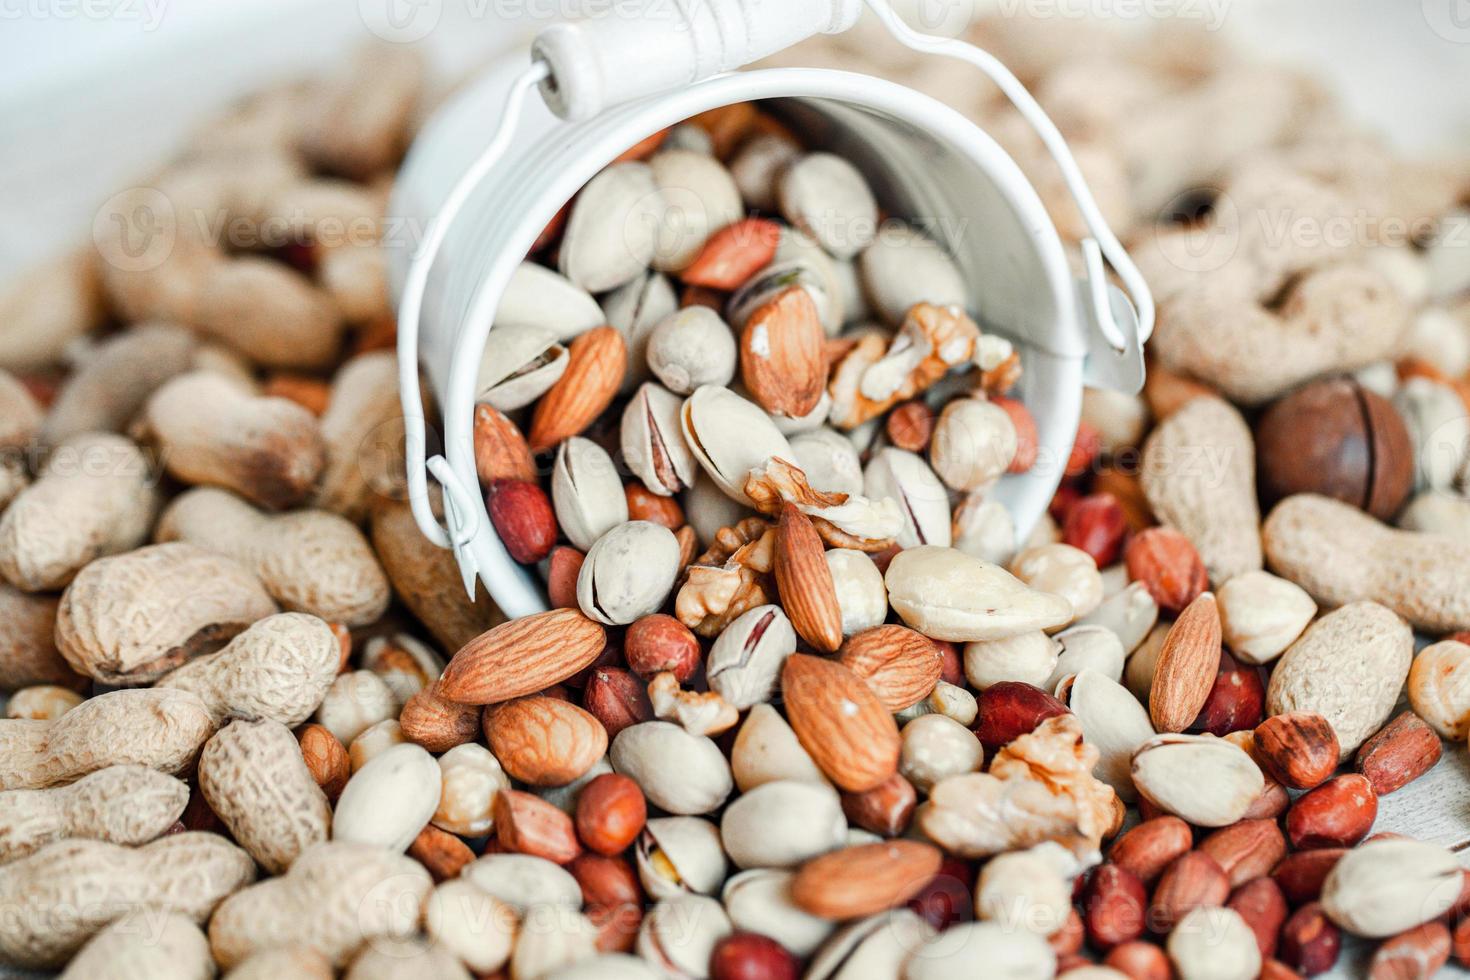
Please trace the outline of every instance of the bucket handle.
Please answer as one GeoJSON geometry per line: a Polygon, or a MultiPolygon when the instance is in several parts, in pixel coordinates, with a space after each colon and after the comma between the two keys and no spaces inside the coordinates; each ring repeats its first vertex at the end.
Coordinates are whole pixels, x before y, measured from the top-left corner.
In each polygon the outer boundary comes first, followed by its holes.
{"type": "Polygon", "coordinates": [[[550,68],[539,60],[524,70],[512,85],[494,135],[472,166],[458,179],[439,211],[435,214],[409,265],[397,318],[397,345],[400,394],[404,418],[407,491],[412,513],[421,532],[439,548],[453,548],[471,597],[475,596],[474,563],[468,553],[468,546],[479,530],[479,512],[474,494],[459,480],[442,454],[426,460],[426,426],[418,363],[418,342],[422,304],[432,267],[448,231],[467,199],[504,154],[514,136],[527,94],[550,75],[550,68]],[[444,509],[448,530],[441,526],[433,512],[426,479],[431,472],[446,493],[444,509]]]}

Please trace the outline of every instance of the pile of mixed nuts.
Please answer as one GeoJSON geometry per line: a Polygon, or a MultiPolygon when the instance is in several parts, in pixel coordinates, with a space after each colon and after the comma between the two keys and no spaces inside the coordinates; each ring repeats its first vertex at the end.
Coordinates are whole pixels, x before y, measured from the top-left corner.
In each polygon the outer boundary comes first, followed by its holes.
{"type": "MultiPolygon", "coordinates": [[[[1381,797],[1408,792],[1470,733],[1470,559],[1470,257],[1465,170],[1404,161],[1352,128],[1308,80],[1241,60],[1210,38],[1164,30],[1143,42],[1061,21],[979,23],[977,38],[1018,69],[1063,127],[1161,299],[1144,395],[1089,391],[1071,457],[1047,461],[1018,390],[1027,350],[982,327],[986,310],[921,216],[891,217],[851,161],[805,144],[772,104],[729,105],[649,137],[603,170],[556,216],[510,282],[483,358],[473,437],[488,515],[510,556],[544,576],[551,610],[507,622],[483,592],[467,597],[452,555],[422,538],[406,503],[386,254],[386,190],[428,99],[421,66],[406,48],[373,49],[339,77],[264,93],[202,131],[176,163],[110,202],[93,248],[35,273],[0,303],[0,692],[0,963],[75,977],[781,978],[1279,980],[1351,963],[1378,978],[1425,977],[1470,955],[1470,879],[1448,842],[1374,827],[1381,797]],[[993,488],[1042,465],[1061,470],[1050,514],[1023,540],[993,488]],[[1350,242],[1288,230],[1369,213],[1350,242]]],[[[1027,164],[1065,235],[1082,231],[1012,115],[968,76],[961,104],[1027,164]]],[[[946,73],[873,51],[886,70],[952,94],[946,73]]],[[[802,63],[849,58],[849,37],[798,51],[802,63]]]]}

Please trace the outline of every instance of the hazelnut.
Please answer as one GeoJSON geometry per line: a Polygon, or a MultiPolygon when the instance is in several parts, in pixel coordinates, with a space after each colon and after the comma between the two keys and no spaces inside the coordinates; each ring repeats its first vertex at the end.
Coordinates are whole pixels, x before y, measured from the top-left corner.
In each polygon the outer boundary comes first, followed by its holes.
{"type": "Polygon", "coordinates": [[[922,401],[915,400],[898,405],[891,412],[886,421],[886,432],[890,442],[897,447],[911,452],[922,453],[928,448],[936,423],[936,412],[922,401]]]}
{"type": "Polygon", "coordinates": [[[791,953],[773,939],[756,933],[736,932],[725,937],[716,944],[710,962],[710,980],[795,980],[798,975],[798,963],[791,953]]]}
{"type": "Polygon", "coordinates": [[[624,488],[629,520],[642,520],[660,524],[672,531],[676,531],[686,523],[683,509],[676,498],[669,496],[660,496],[653,493],[640,481],[634,480],[626,484],[624,488]]]}
{"type": "Polygon", "coordinates": [[[1279,399],[1264,412],[1256,427],[1259,486],[1266,506],[1295,493],[1317,493],[1350,503],[1386,521],[1403,505],[1414,483],[1414,450],[1405,422],[1391,403],[1347,377],[1313,382],[1279,399]]]}
{"type": "Polygon", "coordinates": [[[624,642],[624,655],[629,667],[633,672],[646,680],[661,672],[671,672],[680,684],[687,683],[699,666],[701,653],[700,643],[690,629],[674,617],[663,614],[652,614],[638,619],[628,627],[624,642]]]}
{"type": "Polygon", "coordinates": [[[575,817],[576,829],[584,845],[601,855],[615,855],[629,847],[642,831],[646,820],[646,804],[642,791],[632,779],[622,774],[605,773],[592,779],[578,795],[575,817]]]}

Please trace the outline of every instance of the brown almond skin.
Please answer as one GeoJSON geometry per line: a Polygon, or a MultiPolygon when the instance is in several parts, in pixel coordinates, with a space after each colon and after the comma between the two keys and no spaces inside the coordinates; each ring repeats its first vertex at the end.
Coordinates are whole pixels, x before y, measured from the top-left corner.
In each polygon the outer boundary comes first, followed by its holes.
{"type": "Polygon", "coordinates": [[[1362,840],[1371,829],[1377,814],[1377,799],[1367,778],[1360,774],[1350,773],[1333,778],[1298,798],[1287,812],[1286,830],[1293,847],[1300,851],[1328,847],[1352,847],[1362,840]]]}
{"type": "Polygon", "coordinates": [[[1435,765],[1442,755],[1443,745],[1436,732],[1411,711],[1404,711],[1360,747],[1355,759],[1355,768],[1367,778],[1378,796],[1388,795],[1420,777],[1435,765]]]}
{"type": "Polygon", "coordinates": [[[1140,937],[1145,930],[1148,898],[1143,882],[1135,875],[1116,864],[1109,863],[1101,866],[1090,877],[1082,895],[1083,923],[1088,941],[1101,950],[1107,950],[1140,937]]]}
{"type": "Polygon", "coordinates": [[[1313,712],[1290,712],[1266,719],[1256,728],[1253,756],[1267,774],[1289,788],[1303,790],[1319,785],[1333,774],[1339,763],[1339,743],[1332,725],[1322,716],[1313,712]]]}
{"type": "Polygon", "coordinates": [[[488,404],[476,404],[473,419],[473,442],[477,473],[482,486],[488,486],[499,480],[535,481],[539,475],[524,436],[509,418],[488,404]]]}
{"type": "Polygon", "coordinates": [[[790,885],[790,894],[796,905],[811,914],[835,920],[860,918],[902,905],[924,888],[940,869],[943,854],[934,846],[917,841],[895,840],[840,849],[809,860],[798,870],[790,885]]]}
{"type": "Polygon", "coordinates": [[[740,364],[742,380],[756,401],[769,412],[800,418],[814,410],[820,400],[827,378],[823,349],[825,338],[818,311],[810,293],[800,286],[791,286],[752,313],[742,328],[740,343],[740,364]]]}
{"type": "Polygon", "coordinates": [[[852,824],[884,837],[899,837],[909,826],[918,801],[915,787],[900,773],[896,772],[874,788],[862,793],[842,793],[841,800],[844,814],[852,824]]]}
{"type": "Polygon", "coordinates": [[[409,846],[407,853],[425,867],[437,883],[457,877],[464,866],[475,859],[476,855],[470,847],[459,837],[428,824],[409,846]]]}
{"type": "Polygon", "coordinates": [[[1193,845],[1193,834],[1188,824],[1177,816],[1165,815],[1146,820],[1118,838],[1109,855],[1109,860],[1130,872],[1146,885],[1151,885],[1169,864],[1190,850],[1193,845]]]}
{"type": "Polygon", "coordinates": [[[1199,595],[1184,609],[1167,634],[1156,665],[1149,696],[1150,717],[1157,732],[1182,732],[1195,721],[1208,699],[1218,673],[1221,653],[1221,623],[1214,594],[1206,592],[1199,595]]]}
{"type": "Polygon", "coordinates": [[[1154,891],[1149,911],[1149,926],[1155,932],[1166,934],[1189,912],[1198,907],[1216,907],[1224,905],[1230,894],[1230,886],[1226,874],[1212,857],[1200,851],[1191,851],[1176,859],[1162,874],[1154,891]]]}
{"type": "Polygon", "coordinates": [[[1251,929],[1255,935],[1263,960],[1270,960],[1276,953],[1281,928],[1289,914],[1289,908],[1280,888],[1272,878],[1262,877],[1248,882],[1236,889],[1226,903],[1227,907],[1237,912],[1251,929]]]}
{"type": "Polygon", "coordinates": [[[1199,849],[1215,858],[1227,875],[1232,888],[1237,888],[1249,881],[1268,874],[1286,854],[1286,840],[1275,821],[1270,819],[1243,820],[1209,834],[1200,844],[1199,849]]]}
{"type": "Polygon", "coordinates": [[[1171,980],[1172,970],[1166,954],[1161,947],[1144,941],[1131,941],[1112,948],[1103,961],[1103,965],[1119,971],[1133,980],[1171,980]]]}
{"type": "Polygon", "coordinates": [[[987,758],[1014,739],[1032,732],[1043,722],[1049,718],[1069,713],[1069,709],[1059,700],[1042,689],[1026,683],[1007,681],[992,685],[977,696],[978,712],[974,733],[981,742],[987,758]]]}
{"type": "Polygon", "coordinates": [[[581,433],[610,405],[620,386],[627,362],[627,346],[623,335],[613,326],[601,326],[585,332],[573,340],[568,348],[568,364],[562,376],[537,402],[527,440],[533,454],[553,449],[564,440],[581,433]]]}
{"type": "Polygon", "coordinates": [[[484,725],[487,744],[512,778],[533,786],[562,786],[574,781],[588,771],[606,752],[608,741],[606,730],[593,715],[570,702],[542,696],[532,696],[503,703],[485,711],[484,725]]]}
{"type": "Polygon", "coordinates": [[[558,864],[565,864],[581,853],[571,817],[551,803],[529,793],[504,789],[497,792],[493,806],[494,821],[497,841],[508,850],[541,857],[558,864]]]}
{"type": "Polygon", "coordinates": [[[454,655],[437,684],[441,696],[463,704],[493,704],[536,693],[572,677],[595,660],[606,648],[606,630],[576,609],[555,609],[500,624],[470,641],[454,655]]]}
{"type": "Polygon", "coordinates": [[[816,650],[826,653],[835,652],[842,643],[841,612],[822,540],[809,518],[789,502],[783,505],[779,522],[773,564],[781,602],[797,634],[816,650]]]}
{"type": "Polygon", "coordinates": [[[1329,920],[1319,903],[1311,902],[1298,909],[1283,925],[1279,952],[1282,962],[1308,976],[1325,972],[1337,962],[1342,940],[1341,930],[1329,920]]]}
{"type": "Polygon", "coordinates": [[[1347,853],[1347,848],[1324,848],[1291,854],[1284,858],[1272,873],[1272,878],[1277,882],[1288,902],[1294,906],[1317,900],[1320,895],[1325,879],[1340,858],[1347,853]]]}
{"type": "Polygon", "coordinates": [[[456,746],[475,741],[481,733],[481,712],[479,706],[460,704],[441,697],[436,693],[436,685],[432,685],[411,696],[402,709],[399,720],[402,733],[407,741],[417,744],[434,754],[440,754],[456,746]]]}
{"type": "Polygon", "coordinates": [[[800,742],[826,776],[844,791],[858,793],[873,789],[897,771],[901,740],[894,719],[862,680],[843,664],[802,653],[788,656],[782,668],[782,689],[789,722],[800,742]]]}
{"type": "Polygon", "coordinates": [[[302,755],[314,780],[331,801],[335,801],[342,791],[351,773],[350,761],[346,750],[336,736],[320,724],[313,723],[302,726],[297,735],[302,755]]]}
{"type": "Polygon", "coordinates": [[[1431,921],[1406,931],[1384,941],[1373,956],[1369,970],[1369,980],[1424,980],[1435,975],[1447,962],[1451,951],[1452,940],[1450,931],[1442,922],[1431,921]]]}
{"type": "Polygon", "coordinates": [[[932,641],[912,629],[897,625],[882,625],[854,634],[842,646],[838,659],[864,679],[887,709],[894,712],[910,707],[930,694],[942,676],[942,654],[932,641]]]}

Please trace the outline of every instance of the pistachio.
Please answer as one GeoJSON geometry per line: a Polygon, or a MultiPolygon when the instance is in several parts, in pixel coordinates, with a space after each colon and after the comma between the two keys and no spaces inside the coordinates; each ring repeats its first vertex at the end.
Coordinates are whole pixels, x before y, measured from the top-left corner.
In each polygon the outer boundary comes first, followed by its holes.
{"type": "Polygon", "coordinates": [[[964,668],[967,680],[977,689],[982,691],[995,684],[1009,681],[1022,682],[1041,688],[1052,675],[1061,652],[1061,643],[1037,629],[1001,639],[967,643],[964,649],[964,668]]]}
{"type": "Polygon", "coordinates": [[[863,980],[870,978],[899,976],[905,962],[916,949],[935,934],[933,927],[907,908],[881,913],[846,925],[832,936],[811,961],[806,976],[807,980],[863,980]]]}
{"type": "Polygon", "coordinates": [[[904,980],[967,980],[975,975],[977,964],[984,964],[985,975],[1006,977],[1010,980],[1049,980],[1056,973],[1056,955],[1044,939],[1032,932],[1016,930],[996,922],[972,922],[955,925],[927,941],[914,951],[905,968],[904,980]]]}
{"type": "Polygon", "coordinates": [[[608,167],[581,188],[569,215],[559,252],[559,270],[571,282],[593,294],[610,291],[634,279],[650,265],[658,248],[658,230],[663,224],[665,207],[651,168],[642,162],[623,162],[608,167]]]}
{"type": "Polygon", "coordinates": [[[1062,686],[1061,699],[1079,719],[1087,741],[1097,747],[1100,757],[1093,775],[1111,786],[1125,802],[1132,802],[1137,796],[1132,777],[1132,758],[1138,748],[1156,734],[1145,708],[1131,693],[1114,679],[1092,670],[1083,669],[1062,686]]]}
{"type": "Polygon", "coordinates": [[[760,703],[752,707],[738,733],[731,751],[731,765],[735,782],[742,792],[748,792],[758,786],[778,780],[791,780],[826,783],[826,779],[799,741],[788,723],[770,704],[760,703]]]}
{"type": "Polygon", "coordinates": [[[777,186],[781,212],[795,226],[813,238],[835,257],[846,259],[854,257],[872,242],[876,233],[878,220],[877,203],[861,172],[846,159],[829,153],[812,153],[796,159],[784,171],[777,186]]]}
{"type": "Polygon", "coordinates": [[[968,494],[954,514],[952,524],[953,546],[966,553],[989,562],[1003,565],[1009,563],[1017,552],[1016,528],[1009,512],[999,501],[987,498],[981,493],[968,494]]]}
{"type": "Polygon", "coordinates": [[[608,625],[626,625],[641,617],[658,611],[670,594],[680,569],[679,545],[673,533],[663,526],[647,521],[632,521],[618,525],[598,538],[587,553],[577,579],[577,602],[586,616],[608,625]]]}
{"type": "Polygon", "coordinates": [[[1130,692],[1144,704],[1148,702],[1154,674],[1164,641],[1167,637],[1172,624],[1167,622],[1157,623],[1138,647],[1129,657],[1125,665],[1124,682],[1130,692]]]}
{"type": "Polygon", "coordinates": [[[864,472],[864,488],[867,496],[874,500],[891,499],[897,502],[904,516],[904,525],[897,538],[900,547],[909,548],[919,545],[933,545],[948,547],[951,543],[951,520],[948,493],[929,465],[917,454],[890,447],[882,450],[871,460],[864,472]]]}
{"type": "Polygon", "coordinates": [[[1453,853],[1435,844],[1406,839],[1374,840],[1348,852],[1333,866],[1323,885],[1321,899],[1323,909],[1332,921],[1356,935],[1372,938],[1389,937],[1435,918],[1455,905],[1463,885],[1464,875],[1453,853]]]}
{"type": "Polygon", "coordinates": [[[1163,734],[1148,740],[1138,747],[1133,756],[1131,770],[1133,782],[1139,794],[1161,809],[1197,826],[1221,828],[1241,819],[1264,788],[1264,777],[1252,758],[1232,742],[1207,735],[1163,734]]]}
{"type": "Polygon", "coordinates": [[[686,395],[705,385],[725,386],[733,379],[737,364],[737,347],[734,335],[718,313],[704,306],[695,305],[679,310],[665,317],[649,334],[646,352],[647,362],[654,375],[671,391],[686,395]]]}
{"type": "Polygon", "coordinates": [[[942,714],[924,714],[908,722],[901,731],[902,745],[898,772],[922,793],[927,794],[935,784],[946,777],[979,770],[983,761],[983,749],[977,737],[962,724],[942,714]]]}
{"type": "Polygon", "coordinates": [[[650,897],[657,900],[685,892],[714,895],[727,875],[727,863],[717,827],[710,821],[699,817],[677,816],[649,819],[636,845],[634,855],[640,881],[650,897]]]}
{"type": "Polygon", "coordinates": [[[773,134],[761,134],[748,139],[731,161],[729,169],[747,207],[761,212],[774,212],[777,206],[776,189],[778,174],[802,152],[798,144],[784,136],[773,134]]]}
{"type": "Polygon", "coordinates": [[[809,235],[794,227],[786,226],[782,228],[773,264],[794,263],[806,269],[819,285],[821,295],[813,295],[824,330],[828,336],[836,336],[851,315],[844,305],[844,288],[837,269],[842,262],[809,235]]]}
{"type": "Polygon", "coordinates": [[[771,868],[758,868],[744,871],[731,878],[725,885],[722,896],[725,909],[736,930],[758,933],[774,939],[796,956],[804,959],[816,951],[833,931],[834,923],[807,913],[796,905],[790,896],[790,884],[795,872],[771,868]]]}
{"type": "Polygon", "coordinates": [[[772,418],[779,431],[789,437],[818,430],[825,424],[832,405],[830,394],[823,388],[816,406],[805,415],[795,417],[789,416],[778,411],[772,414],[772,418]]]}
{"type": "Polygon", "coordinates": [[[563,442],[557,454],[551,478],[552,501],[558,524],[574,546],[583,551],[589,550],[601,536],[628,520],[627,504],[621,481],[611,457],[596,443],[581,437],[572,437],[563,442]]]}
{"type": "Polygon", "coordinates": [[[679,726],[667,722],[653,721],[635,724],[623,729],[614,739],[610,751],[610,759],[615,770],[634,779],[651,803],[672,814],[697,815],[711,812],[722,804],[732,788],[732,779],[729,765],[715,743],[707,737],[691,735],[679,726]]]}
{"type": "Polygon", "coordinates": [[[557,906],[527,908],[520,926],[510,964],[510,975],[517,977],[543,977],[561,968],[595,957],[598,930],[587,916],[575,910],[557,906]]]}
{"type": "Polygon", "coordinates": [[[967,306],[968,291],[955,263],[943,248],[915,228],[896,222],[890,222],[881,229],[876,239],[860,256],[858,265],[866,294],[884,320],[893,325],[900,324],[910,308],[923,301],[941,305],[967,306]]]}
{"type": "Polygon", "coordinates": [[[486,855],[466,865],[459,875],[485,892],[520,912],[536,906],[561,906],[575,910],[581,907],[582,901],[580,886],[570,873],[547,859],[526,854],[500,853],[486,855]]]}
{"type": "Polygon", "coordinates": [[[636,946],[639,955],[670,976],[705,980],[709,975],[709,965],[715,945],[733,930],[720,902],[702,895],[682,894],[658,901],[642,920],[636,946]]]}
{"type": "Polygon", "coordinates": [[[663,220],[659,226],[653,266],[661,272],[672,272],[682,269],[695,259],[712,233],[741,218],[743,211],[740,194],[731,175],[719,161],[706,153],[688,149],[665,148],[648,161],[663,205],[663,220]]]}
{"type": "Polygon", "coordinates": [[[1084,670],[1094,671],[1114,681],[1120,680],[1124,669],[1125,655],[1122,643],[1112,631],[1100,626],[1074,626],[1056,634],[1055,638],[1062,646],[1062,651],[1052,672],[1041,686],[1051,692],[1064,677],[1080,673],[1084,670]]]}
{"type": "Polygon", "coordinates": [[[805,472],[812,487],[816,490],[854,495],[863,493],[863,474],[859,454],[847,438],[834,430],[824,427],[795,436],[789,442],[795,457],[795,461],[805,472]]]}
{"type": "Polygon", "coordinates": [[[1070,602],[1061,597],[1032,589],[1002,568],[950,548],[925,546],[905,549],[892,559],[885,577],[890,603],[907,625],[932,638],[954,641],[996,640],[1062,625],[1072,618],[1070,602]]]}
{"type": "Polygon", "coordinates": [[[496,325],[487,336],[476,386],[477,398],[504,412],[514,411],[532,403],[548,390],[562,377],[569,363],[569,351],[558,342],[555,333],[541,327],[527,324],[504,323],[496,325]]]}
{"type": "Polygon", "coordinates": [[[791,868],[811,858],[843,846],[848,826],[837,793],[828,785],[806,781],[778,780],[765,783],[740,795],[727,806],[720,824],[721,840],[732,861],[740,868],[766,867],[791,868]]]}
{"type": "Polygon", "coordinates": [[[950,487],[956,490],[974,492],[993,484],[1009,467],[1017,452],[1018,442],[1016,429],[1008,413],[997,404],[972,398],[957,398],[947,404],[936,423],[930,448],[930,460],[936,474],[950,487]]]}
{"type": "Polygon", "coordinates": [[[674,150],[694,152],[708,156],[714,156],[714,142],[709,132],[700,125],[686,122],[672,128],[659,148],[659,155],[674,150]]]}
{"type": "Polygon", "coordinates": [[[621,425],[621,444],[625,463],[650,491],[661,496],[670,496],[692,484],[695,471],[694,458],[685,442],[679,423],[679,411],[683,401],[661,386],[650,382],[642,385],[630,401],[623,414],[621,425]]]}
{"type": "MultiPolygon", "coordinates": [[[[728,496],[702,468],[696,470],[693,483],[686,493],[684,503],[686,518],[694,529],[700,541],[705,544],[713,542],[720,529],[735,526],[752,515],[751,511],[732,496],[728,496]]],[[[681,437],[684,430],[681,425],[681,437]]]]}
{"type": "Polygon", "coordinates": [[[1064,924],[1071,910],[1072,884],[1061,872],[1056,859],[1048,854],[1048,849],[1056,846],[1047,844],[1027,850],[1002,854],[989,861],[980,872],[975,891],[975,908],[978,918],[997,923],[1009,931],[1022,931],[1045,937],[1057,932],[1064,924]]]}
{"type": "MultiPolygon", "coordinates": [[[[1144,582],[1133,582],[1120,590],[1110,594],[1089,614],[1077,620],[1076,626],[1100,626],[1108,629],[1117,636],[1126,653],[1132,653],[1145,639],[1158,621],[1159,608],[1144,582]]],[[[1106,594],[1106,572],[1104,576],[1106,594]]]]}
{"type": "Polygon", "coordinates": [[[1167,942],[1169,958],[1181,980],[1251,980],[1261,973],[1262,960],[1257,936],[1239,912],[1229,907],[1201,906],[1189,911],[1170,932],[1167,942]]]}
{"type": "Polygon", "coordinates": [[[888,608],[887,594],[882,575],[870,556],[863,552],[853,549],[838,548],[825,551],[825,559],[831,574],[841,616],[842,635],[848,636],[882,624],[886,620],[888,608]]]}
{"type": "Polygon", "coordinates": [[[875,318],[876,314],[870,305],[859,273],[857,261],[849,260],[833,260],[832,265],[837,286],[837,293],[843,313],[843,325],[864,322],[875,318]]]}
{"type": "Polygon", "coordinates": [[[603,325],[606,321],[597,301],[586,291],[550,269],[533,262],[522,262],[513,274],[502,295],[496,310],[495,323],[496,328],[512,325],[535,327],[552,333],[557,341],[567,341],[588,330],[603,325]]]}
{"type": "Polygon", "coordinates": [[[647,345],[649,336],[658,323],[678,309],[678,299],[668,279],[660,273],[647,271],[603,297],[601,303],[605,321],[620,331],[626,339],[629,361],[620,390],[625,394],[650,377],[647,359],[647,345]]]}
{"type": "Polygon", "coordinates": [[[681,412],[681,426],[688,447],[710,478],[729,496],[747,506],[754,506],[744,489],[749,472],[773,458],[793,459],[794,455],[790,445],[763,410],[727,389],[715,386],[704,386],[685,399],[681,412]]]}
{"type": "Polygon", "coordinates": [[[741,710],[769,700],[777,687],[783,662],[796,648],[796,634],[790,621],[779,605],[762,605],[742,613],[722,631],[712,647],[706,665],[709,686],[734,707],[741,710]]]}
{"type": "Polygon", "coordinates": [[[1417,463],[1416,488],[1448,489],[1454,485],[1466,460],[1467,449],[1470,445],[1470,417],[1458,393],[1448,385],[1423,377],[1412,377],[1403,383],[1393,397],[1393,403],[1403,417],[1416,450],[1415,457],[1417,463]]]}

